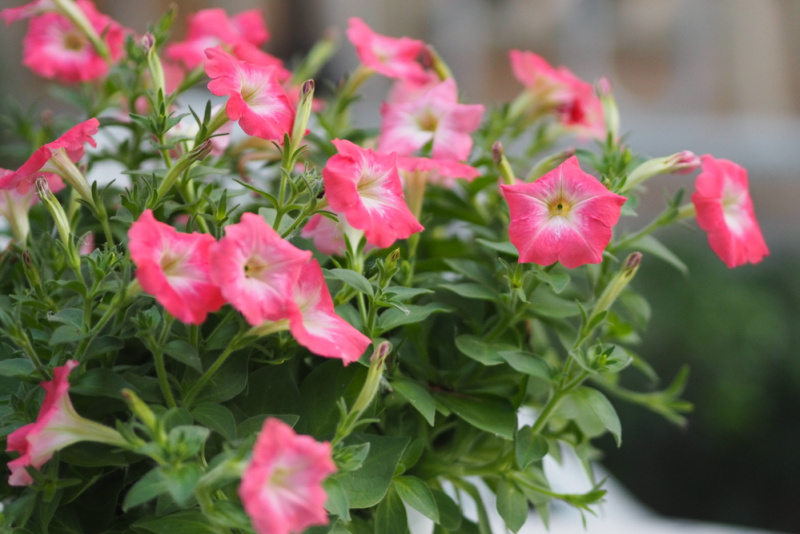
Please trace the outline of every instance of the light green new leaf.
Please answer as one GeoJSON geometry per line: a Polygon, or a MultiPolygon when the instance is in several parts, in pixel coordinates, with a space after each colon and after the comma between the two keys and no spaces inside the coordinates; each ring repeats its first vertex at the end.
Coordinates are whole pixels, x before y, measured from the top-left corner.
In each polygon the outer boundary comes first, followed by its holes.
{"type": "Polygon", "coordinates": [[[394,478],[394,487],[401,499],[409,506],[415,509],[436,523],[440,522],[438,506],[430,489],[421,479],[411,476],[398,476],[394,478]]]}
{"type": "Polygon", "coordinates": [[[525,523],[529,514],[528,502],[524,495],[510,482],[503,478],[498,484],[496,492],[497,502],[497,510],[501,517],[505,522],[507,527],[513,532],[517,532],[525,523]]]}

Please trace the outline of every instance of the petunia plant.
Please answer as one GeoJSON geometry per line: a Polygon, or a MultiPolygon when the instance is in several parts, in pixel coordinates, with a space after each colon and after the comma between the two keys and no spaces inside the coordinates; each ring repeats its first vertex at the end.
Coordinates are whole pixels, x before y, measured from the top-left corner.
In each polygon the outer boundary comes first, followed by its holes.
{"type": "Polygon", "coordinates": [[[22,61],[36,74],[59,83],[65,111],[55,119],[9,108],[8,121],[22,151],[8,155],[0,174],[0,213],[7,223],[0,263],[0,426],[8,472],[0,484],[0,523],[4,531],[39,533],[377,533],[432,532],[489,533],[491,506],[514,533],[535,515],[547,525],[551,503],[561,501],[585,513],[596,513],[606,491],[591,469],[598,455],[592,441],[606,433],[623,443],[617,402],[635,402],[680,425],[690,407],[680,396],[688,376],[685,370],[659,390],[654,373],[636,347],[652,310],[636,289],[635,272],[658,260],[686,268],[654,235],[662,227],[696,218],[713,251],[730,267],[759,262],[769,253],[754,214],[746,171],[732,162],[686,151],[650,159],[636,154],[623,134],[610,83],[602,78],[594,85],[528,51],[510,51],[509,66],[520,86],[513,102],[465,103],[446,60],[422,40],[378,35],[359,17],[350,20],[343,46],[353,47],[360,61],[340,83],[323,85],[318,73],[337,48],[332,39],[322,39],[305,57],[289,64],[261,49],[270,35],[258,10],[231,15],[216,8],[189,15],[184,41],[170,40],[173,10],[138,34],[99,12],[90,0],[38,0],[0,11],[5,23],[28,24],[22,61]],[[690,203],[679,193],[652,222],[633,218],[645,182],[698,171],[690,203]],[[551,486],[546,460],[571,454],[583,461],[592,489],[582,494],[560,492],[551,486]],[[393,80],[380,109],[364,110],[357,91],[375,75],[393,80]],[[630,390],[626,376],[639,374],[654,385],[645,391],[630,390]],[[350,118],[357,113],[375,116],[374,128],[358,128],[350,118]]]}

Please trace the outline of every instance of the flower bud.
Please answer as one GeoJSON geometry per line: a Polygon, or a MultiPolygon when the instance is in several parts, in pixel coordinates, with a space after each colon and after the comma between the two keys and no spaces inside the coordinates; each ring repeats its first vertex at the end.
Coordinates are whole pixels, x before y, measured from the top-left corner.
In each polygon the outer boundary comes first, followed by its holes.
{"type": "Polygon", "coordinates": [[[597,301],[591,315],[592,318],[609,309],[622,291],[634,277],[641,263],[642,255],[640,252],[634,252],[627,257],[622,267],[615,277],[610,281],[597,301]]]}
{"type": "Polygon", "coordinates": [[[162,64],[158,55],[155,38],[152,33],[147,32],[142,38],[140,43],[146,54],[147,63],[151,78],[154,93],[158,102],[162,101],[166,96],[166,87],[165,76],[162,64]]]}
{"type": "Polygon", "coordinates": [[[77,251],[73,243],[71,229],[67,215],[60,203],[53,195],[50,190],[48,182],[43,176],[39,176],[36,180],[35,185],[38,196],[50,213],[54,221],[69,259],[72,267],[76,269],[80,269],[80,259],[77,251]]]}
{"type": "Polygon", "coordinates": [[[307,131],[306,128],[312,112],[313,100],[315,85],[313,79],[309,79],[302,84],[300,94],[300,99],[297,110],[291,135],[292,148],[296,149],[300,144],[307,131]]]}
{"type": "Polygon", "coordinates": [[[609,133],[615,141],[619,138],[620,120],[618,107],[614,98],[610,81],[606,77],[602,77],[595,83],[595,89],[600,100],[603,112],[607,136],[609,133]]]}
{"type": "Polygon", "coordinates": [[[493,160],[505,185],[514,185],[516,179],[513,170],[504,154],[503,145],[499,141],[492,144],[492,152],[493,160]]]}
{"type": "Polygon", "coordinates": [[[701,166],[701,161],[699,157],[690,151],[685,150],[665,157],[653,158],[644,162],[637,167],[629,174],[621,192],[621,194],[644,182],[654,176],[661,174],[673,173],[684,174],[690,173],[697,169],[701,166]]]}
{"type": "Polygon", "coordinates": [[[443,81],[449,78],[453,78],[453,74],[449,67],[435,50],[433,46],[428,45],[426,49],[428,58],[426,58],[430,64],[430,68],[438,75],[439,79],[443,81]]]}

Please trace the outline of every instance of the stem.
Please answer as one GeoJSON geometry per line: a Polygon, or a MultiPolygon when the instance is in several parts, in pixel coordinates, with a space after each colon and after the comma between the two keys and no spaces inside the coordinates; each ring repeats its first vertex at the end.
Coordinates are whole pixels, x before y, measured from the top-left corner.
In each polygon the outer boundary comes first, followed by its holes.
{"type": "Polygon", "coordinates": [[[220,355],[217,359],[201,376],[198,380],[189,390],[183,400],[183,404],[187,407],[191,406],[198,394],[204,389],[206,385],[223,365],[229,356],[239,348],[239,344],[246,334],[241,331],[231,342],[225,350],[220,355]]]}
{"type": "Polygon", "coordinates": [[[153,353],[157,375],[162,392],[169,408],[173,408],[178,407],[170,388],[163,352],[157,349],[153,353]]]}

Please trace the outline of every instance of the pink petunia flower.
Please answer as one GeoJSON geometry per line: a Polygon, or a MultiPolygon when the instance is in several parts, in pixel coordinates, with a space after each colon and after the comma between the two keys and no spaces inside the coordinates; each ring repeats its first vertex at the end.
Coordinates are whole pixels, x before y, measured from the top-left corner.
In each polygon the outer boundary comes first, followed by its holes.
{"type": "Polygon", "coordinates": [[[132,224],[128,233],[131,258],[137,267],[136,278],[144,291],[155,296],[156,300],[171,314],[184,323],[202,325],[208,313],[218,311],[225,302],[219,288],[212,282],[209,267],[209,248],[215,241],[212,235],[199,233],[179,233],[170,225],[157,221],[150,210],[146,210],[137,221],[132,224]]]}
{"type": "Polygon", "coordinates": [[[484,109],[483,105],[467,105],[458,103],[458,94],[455,82],[452,78],[448,78],[413,100],[395,103],[384,102],[381,109],[382,121],[378,147],[381,152],[394,152],[402,156],[409,156],[427,144],[432,143],[432,157],[436,159],[465,160],[469,157],[473,142],[470,134],[478,128],[484,109]]]}
{"type": "Polygon", "coordinates": [[[53,0],[35,0],[22,6],[11,8],[7,8],[0,11],[0,19],[4,20],[7,25],[22,20],[50,11],[54,11],[56,7],[53,0]]]}
{"type": "Polygon", "coordinates": [[[98,131],[99,122],[95,117],[73,127],[57,139],[38,148],[21,167],[14,172],[0,177],[0,189],[12,189],[20,187],[24,182],[32,186],[36,178],[42,174],[46,176],[50,173],[57,174],[78,190],[82,197],[87,200],[91,199],[91,191],[85,179],[74,165],[84,156],[86,142],[94,147],[96,143],[93,137],[98,131]]]}
{"type": "Polygon", "coordinates": [[[724,159],[717,159],[705,154],[702,158],[702,172],[696,177],[695,190],[691,198],[696,210],[697,223],[707,234],[710,247],[723,261],[730,268],[748,263],[759,263],[769,252],[756,218],[749,190],[747,171],[739,165],[724,159]]]}
{"type": "Polygon", "coordinates": [[[312,260],[304,265],[293,290],[293,306],[289,306],[290,331],[298,343],[317,355],[341,359],[345,365],[358,360],[371,341],[371,340],[335,313],[332,299],[324,279],[323,273],[316,259],[312,260]]]}
{"type": "Polygon", "coordinates": [[[342,225],[346,224],[343,220],[335,221],[319,214],[316,214],[310,218],[301,231],[301,237],[312,240],[316,249],[323,254],[332,255],[344,255],[346,250],[346,246],[344,230],[342,225]]]}
{"type": "Polygon", "coordinates": [[[126,442],[116,430],[83,418],[76,413],[68,394],[69,389],[68,374],[78,365],[77,361],[71,360],[64,365],[53,370],[54,379],[40,384],[47,391],[42,406],[35,422],[26,425],[11,433],[7,439],[7,451],[14,451],[20,453],[20,457],[9,462],[8,466],[11,472],[8,483],[13,486],[31,485],[34,481],[25,468],[30,467],[38,469],[51,458],[55,452],[80,441],[92,441],[114,445],[121,445],[126,442]]]}
{"type": "Polygon", "coordinates": [[[368,243],[384,248],[390,246],[396,239],[404,239],[423,229],[406,204],[395,161],[395,154],[381,154],[361,147],[349,141],[336,139],[332,141],[339,153],[329,159],[322,173],[328,203],[334,211],[344,214],[348,224],[354,228],[364,231],[368,243]]]}
{"type": "Polygon", "coordinates": [[[249,324],[257,326],[268,320],[276,321],[286,317],[287,307],[291,301],[292,289],[298,278],[301,268],[311,258],[311,252],[300,250],[284,239],[260,216],[252,213],[244,213],[239,223],[225,227],[225,237],[211,246],[211,278],[220,288],[225,299],[244,315],[249,324]]]}
{"type": "Polygon", "coordinates": [[[413,173],[424,174],[426,183],[438,185],[447,188],[453,188],[456,179],[463,179],[470,182],[480,175],[480,171],[474,167],[454,160],[437,159],[418,157],[397,156],[397,166],[402,178],[407,179],[413,173]]]}
{"type": "Polygon", "coordinates": [[[169,44],[166,48],[166,56],[171,60],[181,63],[188,69],[192,69],[202,64],[206,60],[205,49],[220,46],[231,53],[236,46],[245,44],[255,48],[268,41],[269,35],[261,10],[255,9],[245,11],[231,17],[222,9],[218,8],[201,10],[189,16],[187,22],[187,32],[185,41],[169,44]]]}
{"type": "Polygon", "coordinates": [[[519,261],[548,265],[558,261],[568,268],[573,268],[589,263],[601,263],[602,255],[612,236],[612,228],[618,221],[622,206],[627,199],[608,190],[595,178],[581,170],[577,158],[573,156],[534,182],[500,186],[509,205],[510,217],[509,238],[520,253],[519,261]]]}
{"type": "Polygon", "coordinates": [[[238,492],[245,509],[252,521],[255,531],[259,534],[287,534],[298,533],[313,525],[323,525],[329,522],[324,506],[327,496],[322,486],[323,480],[337,470],[332,458],[332,449],[328,442],[318,442],[309,436],[296,434],[290,426],[278,419],[268,418],[265,422],[254,446],[252,459],[244,472],[238,492]]]}
{"type": "MultiPolygon", "coordinates": [[[[22,180],[16,187],[8,189],[0,189],[0,215],[5,216],[14,237],[20,244],[25,242],[29,233],[29,227],[28,212],[39,200],[34,184],[27,180],[22,180]]],[[[53,173],[45,173],[41,175],[46,179],[49,191],[55,194],[65,187],[61,178],[53,173]]],[[[0,182],[16,171],[0,169],[0,182]]]]}
{"type": "Polygon", "coordinates": [[[277,68],[256,65],[239,60],[223,51],[221,46],[205,50],[207,58],[205,69],[208,76],[212,78],[208,85],[209,91],[218,96],[229,96],[226,106],[226,114],[231,121],[238,121],[243,131],[247,134],[269,140],[283,140],[285,134],[291,132],[294,122],[295,112],[278,78],[277,68]]]}
{"type": "Polygon", "coordinates": [[[365,66],[389,78],[402,79],[412,79],[423,81],[427,79],[427,74],[418,60],[419,56],[425,51],[426,47],[424,42],[406,37],[392,38],[375,33],[361,18],[351,17],[347,31],[348,38],[355,47],[360,60],[365,66]]]}
{"type": "Polygon", "coordinates": [[[577,77],[565,67],[554,68],[543,58],[531,52],[512,50],[509,55],[513,74],[527,89],[529,100],[526,102],[529,114],[535,118],[546,113],[553,113],[563,125],[583,135],[598,138],[605,137],[605,126],[602,106],[593,86],[577,77]]]}
{"type": "MultiPolygon", "coordinates": [[[[105,77],[109,69],[109,63],[97,50],[84,31],[74,25],[70,19],[61,13],[50,11],[30,18],[28,30],[23,40],[23,63],[38,75],[65,83],[74,83],[90,81],[105,77]]],[[[85,17],[88,23],[106,46],[111,61],[117,61],[122,56],[126,30],[111,18],[98,12],[93,3],[87,0],[77,0],[76,4],[85,17]]]]}

